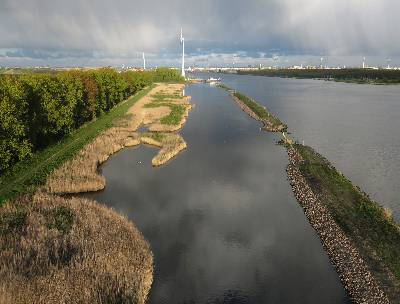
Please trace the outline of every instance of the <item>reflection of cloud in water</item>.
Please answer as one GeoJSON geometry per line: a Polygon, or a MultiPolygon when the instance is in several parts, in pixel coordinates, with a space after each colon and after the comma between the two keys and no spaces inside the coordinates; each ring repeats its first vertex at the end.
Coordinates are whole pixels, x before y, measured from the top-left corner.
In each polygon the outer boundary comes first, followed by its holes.
{"type": "Polygon", "coordinates": [[[151,294],[150,303],[190,301],[216,303],[278,302],[283,303],[340,303],[345,294],[315,234],[294,198],[286,178],[285,168],[287,159],[282,148],[275,145],[273,141],[274,135],[258,132],[258,123],[248,119],[222,91],[201,86],[190,86],[188,94],[199,101],[182,132],[189,148],[166,166],[155,169],[151,168],[150,161],[155,151],[143,146],[134,151],[127,149],[113,157],[103,168],[107,181],[106,191],[96,195],[98,199],[127,214],[136,224],[150,242],[155,256],[155,278],[151,294]],[[222,107],[215,113],[215,105],[222,107]],[[142,165],[135,164],[140,158],[142,165]]]}
{"type": "Polygon", "coordinates": [[[225,75],[220,75],[226,84],[257,100],[278,115],[280,119],[287,122],[295,137],[316,149],[326,157],[344,174],[381,204],[392,209],[395,217],[400,220],[399,190],[398,183],[400,172],[400,133],[392,130],[400,130],[400,109],[398,101],[400,92],[400,86],[360,86],[356,84],[350,84],[312,80],[286,79],[240,75],[225,75]]]}

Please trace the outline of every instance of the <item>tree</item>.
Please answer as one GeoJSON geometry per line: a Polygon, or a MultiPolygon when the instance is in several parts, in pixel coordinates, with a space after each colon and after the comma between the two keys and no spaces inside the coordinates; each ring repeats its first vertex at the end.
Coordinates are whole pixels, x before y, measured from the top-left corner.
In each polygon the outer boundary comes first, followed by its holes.
{"type": "Polygon", "coordinates": [[[32,155],[32,145],[27,137],[27,106],[28,106],[26,93],[20,81],[16,77],[8,76],[0,77],[0,173],[17,161],[20,161],[32,155]]]}

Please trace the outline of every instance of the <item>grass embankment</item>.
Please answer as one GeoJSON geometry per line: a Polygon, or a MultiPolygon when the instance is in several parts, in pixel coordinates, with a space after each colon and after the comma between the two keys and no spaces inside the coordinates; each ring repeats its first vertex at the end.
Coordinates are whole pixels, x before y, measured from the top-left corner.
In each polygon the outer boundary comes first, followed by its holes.
{"type": "Polygon", "coordinates": [[[321,202],[326,206],[336,222],[352,241],[363,258],[369,266],[371,271],[381,287],[396,304],[400,299],[400,227],[395,222],[388,211],[370,199],[368,195],[355,186],[343,175],[332,166],[329,161],[317,153],[311,147],[296,144],[292,145],[304,160],[299,166],[301,172],[314,192],[319,196],[321,202]]]}
{"type": "Polygon", "coordinates": [[[242,101],[265,123],[268,130],[273,131],[281,132],[286,130],[287,126],[284,124],[277,118],[273,115],[264,107],[263,107],[248,97],[236,91],[233,95],[242,101]]]}
{"type": "Polygon", "coordinates": [[[18,201],[8,202],[0,208],[0,303],[26,304],[33,303],[144,303],[152,283],[153,259],[150,247],[136,227],[125,218],[114,211],[92,201],[81,198],[67,199],[41,193],[20,197],[18,201]]]}
{"type": "Polygon", "coordinates": [[[264,76],[275,77],[311,79],[317,79],[332,80],[342,82],[348,82],[362,84],[400,84],[400,70],[391,70],[381,69],[377,70],[373,69],[364,69],[357,68],[353,69],[267,69],[238,71],[238,74],[243,74],[264,76]]]}
{"type": "Polygon", "coordinates": [[[129,108],[150,91],[152,87],[145,89],[131,97],[126,101],[118,105],[108,113],[85,125],[73,132],[66,138],[58,143],[47,148],[42,151],[35,153],[31,159],[16,164],[13,169],[0,177],[0,204],[7,200],[17,196],[19,194],[27,192],[34,192],[39,186],[44,184],[49,174],[62,165],[66,160],[70,159],[80,151],[85,145],[89,143],[105,130],[111,128],[116,120],[123,117],[129,108]]]}
{"type": "Polygon", "coordinates": [[[229,92],[235,99],[238,103],[241,108],[244,111],[252,117],[264,123],[264,128],[269,131],[274,132],[284,132],[287,130],[287,126],[271,113],[267,108],[260,105],[256,102],[250,98],[241,93],[234,90],[223,84],[220,84],[217,86],[229,92]]]}

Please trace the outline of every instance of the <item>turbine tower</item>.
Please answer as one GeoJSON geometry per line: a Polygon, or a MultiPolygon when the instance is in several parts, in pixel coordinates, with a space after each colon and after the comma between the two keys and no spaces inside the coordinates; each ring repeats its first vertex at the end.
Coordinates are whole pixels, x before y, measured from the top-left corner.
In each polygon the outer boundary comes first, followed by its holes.
{"type": "Polygon", "coordinates": [[[364,57],[363,56],[363,61],[362,66],[364,70],[366,66],[365,62],[366,58],[364,57]]]}
{"type": "Polygon", "coordinates": [[[145,54],[143,51],[142,55],[143,61],[143,69],[146,70],[146,63],[145,54]]]}
{"type": "Polygon", "coordinates": [[[181,32],[180,41],[182,45],[182,65],[181,76],[184,77],[185,77],[185,66],[184,62],[185,52],[185,46],[184,42],[183,31],[181,27],[181,32]]]}

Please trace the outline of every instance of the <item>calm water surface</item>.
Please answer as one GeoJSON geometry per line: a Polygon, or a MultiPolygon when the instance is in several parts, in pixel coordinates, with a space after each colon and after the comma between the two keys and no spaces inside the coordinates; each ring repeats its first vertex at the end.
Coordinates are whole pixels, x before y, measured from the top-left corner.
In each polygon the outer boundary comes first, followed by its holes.
{"type": "Polygon", "coordinates": [[[156,149],[144,146],[126,149],[115,155],[101,167],[107,181],[106,189],[90,196],[125,214],[135,223],[149,241],[155,257],[155,276],[148,303],[349,303],[348,298],[316,235],[293,196],[285,171],[288,160],[283,148],[275,144],[276,136],[259,130],[260,125],[241,111],[224,91],[204,85],[194,85],[187,88],[186,92],[196,104],[182,132],[189,148],[164,167],[151,168],[151,159],[157,153],[156,149]]]}
{"type": "Polygon", "coordinates": [[[228,75],[218,74],[227,85],[240,91],[267,106],[278,115],[280,119],[288,124],[290,130],[299,141],[311,146],[330,160],[338,169],[370,195],[374,199],[383,205],[391,208],[396,219],[400,222],[400,85],[389,86],[363,85],[310,80],[272,78],[259,76],[235,75],[228,75]]]}

